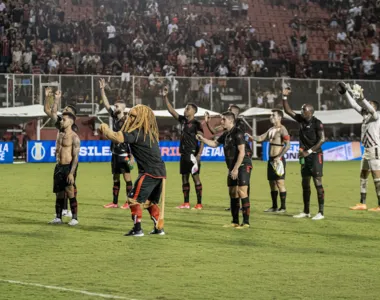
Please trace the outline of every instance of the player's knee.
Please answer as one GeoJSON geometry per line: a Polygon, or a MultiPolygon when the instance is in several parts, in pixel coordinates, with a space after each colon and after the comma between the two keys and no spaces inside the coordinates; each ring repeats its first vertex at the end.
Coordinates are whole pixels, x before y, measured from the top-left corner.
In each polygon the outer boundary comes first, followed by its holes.
{"type": "Polygon", "coordinates": [[[116,182],[120,182],[120,174],[113,174],[113,181],[116,182]]]}
{"type": "Polygon", "coordinates": [[[126,182],[131,181],[131,174],[129,173],[124,173],[123,175],[124,179],[126,182]]]}
{"type": "Polygon", "coordinates": [[[248,197],[247,188],[247,186],[239,186],[238,188],[238,192],[239,198],[244,198],[248,197]]]}
{"type": "Polygon", "coordinates": [[[154,204],[150,201],[148,200],[147,199],[143,205],[143,208],[146,209],[147,209],[153,205],[154,204]]]}
{"type": "Polygon", "coordinates": [[[189,182],[189,175],[183,175],[182,178],[182,183],[184,184],[188,184],[189,182]]]}
{"type": "Polygon", "coordinates": [[[310,190],[310,181],[306,180],[303,180],[302,182],[302,186],[303,190],[310,190]]]}
{"type": "Polygon", "coordinates": [[[367,179],[369,175],[369,170],[361,170],[360,175],[361,178],[363,179],[367,179]]]}
{"type": "Polygon", "coordinates": [[[239,194],[238,191],[237,186],[234,186],[229,188],[229,193],[231,198],[239,198],[239,194]]]}

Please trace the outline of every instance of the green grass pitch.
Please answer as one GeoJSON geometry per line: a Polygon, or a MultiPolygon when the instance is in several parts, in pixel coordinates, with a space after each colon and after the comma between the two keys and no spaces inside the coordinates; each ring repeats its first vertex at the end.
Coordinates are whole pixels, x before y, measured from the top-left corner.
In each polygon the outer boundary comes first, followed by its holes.
{"type": "MultiPolygon", "coordinates": [[[[123,237],[132,226],[130,212],[119,209],[103,209],[102,205],[110,202],[112,194],[112,180],[109,163],[80,164],[78,178],[79,226],[70,229],[68,225],[52,226],[47,224],[54,216],[54,196],[51,192],[53,164],[0,165],[0,178],[0,299],[96,299],[97,297],[70,292],[8,283],[1,280],[14,280],[118,296],[136,300],[226,299],[379,299],[378,285],[380,277],[380,214],[349,211],[348,207],[359,201],[359,162],[325,163],[323,182],[326,196],[324,221],[298,220],[290,217],[303,209],[298,163],[289,163],[287,171],[288,215],[274,215],[262,213],[271,204],[268,184],[266,180],[266,163],[255,161],[251,179],[251,229],[241,231],[221,226],[230,222],[230,213],[223,210],[229,203],[226,184],[226,169],[224,163],[203,163],[201,175],[203,186],[204,211],[178,210],[174,207],[183,202],[178,163],[167,163],[168,170],[165,223],[166,236],[148,236],[153,224],[144,210],[143,220],[144,238],[123,237]]],[[[369,207],[378,205],[371,178],[367,200],[369,207]]],[[[313,187],[311,205],[313,216],[317,211],[316,193],[313,187]]],[[[193,183],[191,189],[191,204],[196,203],[193,183]]],[[[126,199],[122,192],[121,203],[126,199]]]]}

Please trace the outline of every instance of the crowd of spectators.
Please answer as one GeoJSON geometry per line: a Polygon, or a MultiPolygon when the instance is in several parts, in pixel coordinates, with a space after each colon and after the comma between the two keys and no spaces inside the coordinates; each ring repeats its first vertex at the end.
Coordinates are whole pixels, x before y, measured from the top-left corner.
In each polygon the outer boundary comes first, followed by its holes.
{"type": "MultiPolygon", "coordinates": [[[[144,103],[144,98],[158,95],[163,84],[168,83],[179,93],[176,104],[181,105],[189,101],[195,101],[210,109],[209,96],[211,92],[218,103],[231,90],[248,89],[247,84],[231,80],[225,81],[221,79],[213,83],[213,91],[210,91],[210,83],[208,79],[190,80],[175,80],[172,76],[199,77],[203,76],[230,77],[268,77],[374,79],[378,77],[379,41],[377,30],[380,1],[372,0],[312,0],[331,13],[331,19],[308,19],[308,1],[294,0],[268,0],[268,4],[292,11],[295,17],[288,23],[293,32],[283,43],[263,35],[252,25],[248,13],[252,1],[238,0],[93,0],[94,17],[74,20],[67,16],[62,6],[65,2],[57,0],[0,0],[0,73],[69,74],[121,75],[120,79],[110,81],[109,88],[113,98],[127,98],[130,103],[133,88],[140,103],[144,103]],[[311,34],[322,36],[328,45],[328,62],[324,65],[311,61],[307,45],[311,34]],[[130,75],[147,77],[140,80],[132,88],[130,81],[130,75]],[[196,12],[187,10],[190,4],[204,7],[196,12]],[[202,31],[205,27],[210,28],[207,32],[202,31]]],[[[65,98],[68,102],[75,95],[75,102],[86,103],[91,97],[92,82],[82,79],[67,85],[65,98]]],[[[277,106],[276,99],[282,87],[274,86],[250,91],[253,102],[262,107],[277,106]]],[[[324,98],[323,108],[330,109],[336,105],[337,101],[324,98]]],[[[162,108],[162,101],[158,97],[153,108],[162,108]]],[[[80,6],[82,1],[72,1],[72,5],[80,6]]],[[[333,88],[325,87],[323,92],[327,93],[333,88]]],[[[21,88],[14,92],[20,94],[21,88]]]]}

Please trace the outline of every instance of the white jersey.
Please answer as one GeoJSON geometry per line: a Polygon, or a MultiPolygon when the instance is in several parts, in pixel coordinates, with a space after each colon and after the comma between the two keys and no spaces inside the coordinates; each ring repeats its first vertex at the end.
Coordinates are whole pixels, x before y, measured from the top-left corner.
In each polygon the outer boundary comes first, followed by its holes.
{"type": "Polygon", "coordinates": [[[365,149],[364,157],[368,159],[380,159],[380,114],[378,111],[377,113],[379,117],[376,120],[371,114],[367,114],[363,116],[363,120],[361,130],[361,142],[365,149]]]}

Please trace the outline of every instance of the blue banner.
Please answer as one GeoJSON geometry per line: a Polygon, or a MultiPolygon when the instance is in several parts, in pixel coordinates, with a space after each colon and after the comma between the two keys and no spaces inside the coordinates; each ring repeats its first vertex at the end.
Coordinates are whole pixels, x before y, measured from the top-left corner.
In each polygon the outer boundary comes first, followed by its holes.
{"type": "Polygon", "coordinates": [[[12,142],[0,142],[0,164],[11,163],[13,163],[13,155],[14,157],[13,149],[14,151],[13,146],[14,146],[12,142]]]}
{"type": "MultiPolygon", "coordinates": [[[[108,162],[111,160],[110,141],[100,141],[81,141],[81,144],[79,156],[79,162],[108,162]]],[[[48,162],[52,163],[56,162],[55,153],[55,141],[28,141],[27,162],[35,163],[40,162],[48,162]]],[[[161,156],[164,161],[180,161],[179,145],[179,141],[161,141],[160,144],[161,156]]],[[[202,153],[202,161],[225,161],[224,156],[224,151],[222,146],[215,148],[205,146],[202,153]]]]}
{"type": "MultiPolygon", "coordinates": [[[[357,160],[361,160],[362,155],[364,151],[364,147],[358,142],[325,142],[322,146],[323,153],[323,157],[324,161],[340,161],[357,160]]],[[[287,153],[284,156],[287,161],[298,161],[299,146],[299,142],[291,142],[291,146],[287,153]]],[[[267,162],[269,158],[269,143],[265,141],[262,145],[263,154],[262,152],[262,159],[267,162]]]]}

